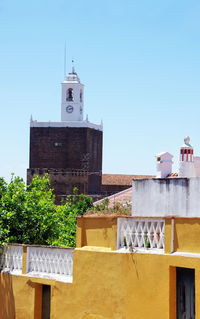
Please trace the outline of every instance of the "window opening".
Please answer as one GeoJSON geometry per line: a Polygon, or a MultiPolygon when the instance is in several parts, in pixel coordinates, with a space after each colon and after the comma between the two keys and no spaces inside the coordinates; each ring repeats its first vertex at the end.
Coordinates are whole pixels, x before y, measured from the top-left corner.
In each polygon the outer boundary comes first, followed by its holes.
{"type": "Polygon", "coordinates": [[[71,88],[70,87],[67,91],[67,95],[66,100],[69,101],[73,101],[74,100],[73,95],[73,89],[71,88]]]}

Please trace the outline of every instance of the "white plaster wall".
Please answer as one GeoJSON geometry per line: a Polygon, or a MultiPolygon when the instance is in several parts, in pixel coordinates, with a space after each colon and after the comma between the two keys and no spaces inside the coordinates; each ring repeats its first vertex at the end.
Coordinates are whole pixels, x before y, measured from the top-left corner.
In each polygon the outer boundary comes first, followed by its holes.
{"type": "Polygon", "coordinates": [[[194,165],[195,173],[196,177],[200,177],[200,157],[199,156],[195,156],[194,159],[194,165]]]}
{"type": "Polygon", "coordinates": [[[192,177],[196,177],[195,170],[194,162],[180,161],[179,164],[179,171],[178,176],[181,177],[188,177],[188,178],[192,177]]]}
{"type": "Polygon", "coordinates": [[[162,217],[167,216],[200,217],[200,178],[184,178],[152,179],[134,180],[132,185],[133,189],[132,208],[132,215],[135,216],[162,217]]]}
{"type": "Polygon", "coordinates": [[[170,162],[157,162],[157,178],[164,178],[168,176],[172,171],[172,161],[170,162]]]}

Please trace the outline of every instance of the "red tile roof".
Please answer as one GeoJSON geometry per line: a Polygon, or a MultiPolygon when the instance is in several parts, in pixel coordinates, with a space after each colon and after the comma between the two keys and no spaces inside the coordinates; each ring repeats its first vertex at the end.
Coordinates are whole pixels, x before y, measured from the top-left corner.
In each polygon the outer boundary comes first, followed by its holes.
{"type": "Polygon", "coordinates": [[[102,174],[102,185],[119,185],[132,186],[132,180],[135,178],[143,179],[150,178],[155,178],[155,176],[147,175],[132,175],[114,174],[102,174]]]}
{"type": "Polygon", "coordinates": [[[178,173],[170,173],[167,177],[167,178],[171,178],[178,177],[178,173]]]}
{"type": "MultiPolygon", "coordinates": [[[[129,188],[118,193],[112,195],[106,198],[110,199],[109,200],[109,207],[113,207],[117,202],[121,204],[122,205],[128,203],[132,204],[132,187],[129,188]]],[[[104,199],[102,199],[94,203],[94,205],[100,204],[104,199]]]]}

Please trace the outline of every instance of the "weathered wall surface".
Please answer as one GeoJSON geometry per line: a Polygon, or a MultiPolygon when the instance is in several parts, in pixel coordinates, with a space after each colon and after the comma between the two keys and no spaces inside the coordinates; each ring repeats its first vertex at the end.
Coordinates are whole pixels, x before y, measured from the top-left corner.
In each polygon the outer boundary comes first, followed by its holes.
{"type": "Polygon", "coordinates": [[[27,183],[30,183],[34,174],[42,175],[46,172],[50,173],[51,184],[57,197],[73,193],[73,188],[78,187],[80,193],[89,194],[101,194],[102,163],[102,131],[89,128],[75,127],[30,127],[30,167],[27,171],[27,183]]]}
{"type": "Polygon", "coordinates": [[[7,274],[0,274],[0,319],[34,319],[34,294],[33,285],[26,277],[18,276],[14,276],[7,274]]]}
{"type": "Polygon", "coordinates": [[[200,217],[200,178],[168,178],[166,179],[153,179],[133,180],[133,185],[132,216],[173,216],[200,217]]]}
{"type": "Polygon", "coordinates": [[[130,319],[176,319],[175,294],[176,286],[175,267],[183,267],[195,269],[196,292],[196,317],[200,318],[200,306],[199,302],[200,292],[200,260],[197,258],[190,258],[179,256],[163,255],[141,254],[126,254],[113,252],[109,252],[104,249],[91,250],[88,246],[88,249],[76,249],[74,253],[74,280],[72,284],[68,284],[49,280],[48,283],[43,279],[28,278],[24,276],[4,275],[1,274],[0,289],[1,296],[0,301],[0,319],[42,319],[35,314],[39,313],[37,308],[40,303],[39,296],[36,292],[39,284],[51,284],[51,319],[130,319]]]}
{"type": "MultiPolygon", "coordinates": [[[[87,172],[83,171],[71,171],[71,172],[63,169],[59,170],[47,169],[28,169],[27,172],[27,183],[29,184],[31,181],[35,173],[36,175],[42,176],[46,173],[48,173],[50,177],[51,185],[51,186],[54,190],[54,194],[62,196],[69,194],[73,194],[73,187],[77,187],[80,193],[88,194],[88,176],[87,172]]],[[[101,181],[101,176],[97,175],[97,176],[101,181]]]]}
{"type": "Polygon", "coordinates": [[[94,198],[100,199],[96,194],[101,194],[101,173],[90,172],[78,170],[71,170],[71,171],[63,169],[27,169],[27,184],[29,184],[35,174],[42,176],[46,173],[48,173],[50,177],[51,187],[53,188],[57,203],[59,203],[61,198],[65,198],[66,195],[73,194],[73,188],[77,186],[79,194],[88,194],[94,198]]]}
{"type": "Polygon", "coordinates": [[[181,252],[185,252],[200,253],[200,219],[198,218],[176,218],[174,221],[174,251],[181,252]]]}
{"type": "Polygon", "coordinates": [[[52,168],[79,169],[91,171],[102,171],[102,132],[97,130],[88,128],[56,127],[30,127],[30,168],[52,168]]]}

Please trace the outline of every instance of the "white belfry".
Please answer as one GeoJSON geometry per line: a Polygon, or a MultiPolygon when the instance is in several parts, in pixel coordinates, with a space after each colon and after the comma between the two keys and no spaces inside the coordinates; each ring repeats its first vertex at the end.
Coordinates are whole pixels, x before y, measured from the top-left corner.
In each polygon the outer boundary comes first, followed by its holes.
{"type": "Polygon", "coordinates": [[[61,84],[62,88],[61,97],[61,121],[55,122],[51,121],[45,122],[39,122],[31,117],[30,122],[30,127],[75,127],[79,128],[81,127],[85,128],[89,128],[98,130],[103,131],[103,123],[99,124],[92,123],[88,119],[88,114],[85,119],[83,118],[84,102],[84,85],[80,81],[79,77],[75,71],[74,66],[72,66],[72,72],[67,75],[65,80],[61,84]]]}
{"type": "Polygon", "coordinates": [[[74,67],[72,67],[72,72],[67,75],[66,78],[62,83],[61,112],[61,121],[71,121],[69,122],[78,121],[83,121],[84,95],[83,97],[84,86],[80,81],[79,77],[75,71],[74,67]]]}
{"type": "Polygon", "coordinates": [[[179,167],[179,171],[178,176],[181,177],[194,177],[196,176],[194,164],[194,155],[193,157],[194,152],[193,147],[189,144],[190,142],[190,137],[188,136],[186,137],[185,137],[183,146],[180,149],[180,156],[179,167]]]}

